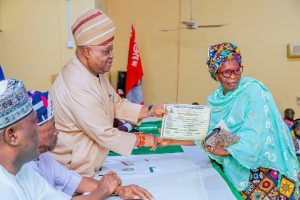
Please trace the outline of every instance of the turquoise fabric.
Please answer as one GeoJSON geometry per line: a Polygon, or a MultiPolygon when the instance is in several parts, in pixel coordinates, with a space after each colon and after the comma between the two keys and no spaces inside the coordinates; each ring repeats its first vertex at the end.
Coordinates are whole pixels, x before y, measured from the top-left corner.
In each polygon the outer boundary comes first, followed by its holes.
{"type": "Polygon", "coordinates": [[[293,180],[297,183],[297,174],[299,171],[299,164],[295,155],[295,151],[292,139],[288,128],[285,124],[276,106],[271,93],[261,82],[249,77],[245,77],[240,80],[238,88],[229,92],[224,97],[222,85],[208,97],[208,103],[212,108],[211,120],[209,132],[223,119],[231,132],[239,136],[240,138],[239,142],[227,148],[231,156],[221,157],[213,155],[208,155],[214,160],[223,165],[224,173],[237,189],[241,191],[247,187],[250,173],[250,169],[261,167],[277,170],[282,174],[293,180]]]}

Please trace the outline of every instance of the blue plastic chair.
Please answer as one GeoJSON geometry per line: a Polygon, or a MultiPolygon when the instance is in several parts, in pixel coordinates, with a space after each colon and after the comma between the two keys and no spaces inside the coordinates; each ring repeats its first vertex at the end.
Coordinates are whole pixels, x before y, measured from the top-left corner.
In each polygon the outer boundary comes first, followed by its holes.
{"type": "Polygon", "coordinates": [[[5,78],[1,65],[0,66],[0,81],[4,80],[5,78]]]}

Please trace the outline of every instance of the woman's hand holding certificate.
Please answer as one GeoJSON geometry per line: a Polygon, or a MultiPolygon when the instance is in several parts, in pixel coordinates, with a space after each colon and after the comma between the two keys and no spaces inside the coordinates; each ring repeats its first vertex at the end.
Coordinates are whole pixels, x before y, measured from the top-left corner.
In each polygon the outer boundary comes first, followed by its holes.
{"type": "Polygon", "coordinates": [[[207,106],[200,105],[178,104],[165,104],[164,106],[168,113],[164,116],[162,124],[161,137],[163,138],[179,140],[196,140],[203,139],[206,137],[208,130],[210,119],[211,107],[207,106]]]}

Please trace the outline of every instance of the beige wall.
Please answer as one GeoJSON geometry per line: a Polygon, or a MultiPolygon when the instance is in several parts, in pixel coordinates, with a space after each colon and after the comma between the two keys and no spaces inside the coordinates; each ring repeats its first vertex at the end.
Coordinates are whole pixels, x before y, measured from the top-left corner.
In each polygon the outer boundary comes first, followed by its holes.
{"type": "Polygon", "coordinates": [[[1,32],[3,28],[2,21],[2,13],[3,15],[2,8],[2,0],[0,0],[0,32],[1,32]]]}
{"type": "MultiPolygon", "coordinates": [[[[51,85],[51,75],[57,73],[62,67],[73,55],[74,49],[68,49],[66,44],[67,42],[67,13],[66,0],[1,0],[0,12],[1,21],[3,25],[3,30],[0,34],[0,62],[5,72],[6,77],[13,77],[24,81],[28,89],[48,90],[51,85]]],[[[71,0],[71,20],[73,21],[83,10],[95,7],[95,0],[71,0]]]]}
{"type": "Polygon", "coordinates": [[[205,64],[207,53],[207,47],[212,44],[225,41],[231,41],[237,44],[241,49],[245,68],[244,76],[251,76],[262,81],[271,91],[281,112],[287,107],[291,107],[296,110],[296,116],[300,117],[300,106],[296,104],[296,96],[300,96],[299,78],[300,72],[300,59],[290,60],[286,58],[286,45],[291,42],[300,42],[300,0],[294,0],[214,0],[194,0],[194,20],[201,24],[212,24],[229,23],[224,27],[220,28],[161,32],[160,29],[177,27],[180,21],[189,19],[189,0],[128,0],[124,1],[114,0],[109,0],[106,5],[108,14],[117,22],[118,28],[115,45],[115,59],[112,72],[113,82],[116,83],[116,71],[126,69],[128,44],[130,31],[130,24],[134,21],[144,70],[143,88],[146,103],[172,102],[189,103],[196,101],[205,104],[207,96],[218,86],[209,77],[205,64]]]}
{"type": "Polygon", "coordinates": [[[176,26],[176,23],[179,19],[179,13],[177,12],[179,7],[179,1],[169,0],[160,1],[156,0],[149,1],[145,0],[128,0],[124,1],[112,0],[108,0],[106,5],[108,14],[114,19],[117,24],[117,30],[114,45],[115,45],[114,50],[115,59],[111,73],[112,77],[112,81],[115,85],[116,81],[117,70],[126,70],[130,32],[131,23],[135,23],[136,35],[138,44],[140,51],[142,64],[144,72],[143,87],[145,103],[172,102],[176,102],[178,63],[178,37],[179,33],[175,31],[169,34],[164,34],[158,31],[166,25],[176,26]]]}
{"type": "MultiPolygon", "coordinates": [[[[100,0],[71,0],[71,17],[73,22],[75,18],[82,10],[96,6],[103,5],[107,12],[117,23],[117,30],[114,49],[115,59],[111,74],[113,84],[116,85],[116,77],[117,71],[126,69],[131,22],[135,24],[138,43],[140,49],[143,67],[145,74],[143,81],[143,89],[146,103],[176,102],[181,103],[190,103],[197,100],[204,105],[207,94],[212,92],[217,85],[209,77],[205,64],[208,45],[228,40],[234,42],[241,48],[245,69],[245,75],[254,77],[262,81],[272,92],[281,111],[286,107],[293,107],[296,111],[296,115],[300,118],[300,106],[296,104],[296,96],[300,96],[299,82],[300,66],[300,59],[288,60],[286,56],[286,45],[291,42],[299,42],[300,24],[300,0],[292,0],[194,0],[194,19],[200,24],[210,24],[229,23],[226,27],[211,29],[185,30],[168,32],[158,31],[161,29],[178,27],[180,21],[189,19],[189,0],[107,0],[102,4],[100,0]]],[[[66,0],[0,0],[0,14],[3,30],[0,34],[0,63],[4,68],[7,77],[14,77],[24,80],[28,88],[45,90],[50,88],[51,75],[57,72],[73,54],[74,50],[66,47],[67,34],[66,5],[66,0]]]]}

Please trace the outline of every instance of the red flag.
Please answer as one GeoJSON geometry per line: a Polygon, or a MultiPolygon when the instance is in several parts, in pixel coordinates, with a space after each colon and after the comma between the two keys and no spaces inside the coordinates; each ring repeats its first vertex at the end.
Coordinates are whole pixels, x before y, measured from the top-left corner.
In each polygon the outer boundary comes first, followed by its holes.
{"type": "Polygon", "coordinates": [[[136,103],[143,104],[143,98],[142,89],[141,82],[142,84],[143,71],[140,56],[139,50],[137,44],[134,26],[132,24],[131,29],[131,34],[129,46],[129,51],[127,68],[126,81],[126,89],[125,93],[127,98],[132,102],[136,103]]]}

